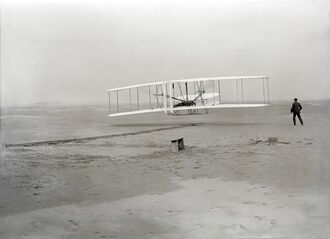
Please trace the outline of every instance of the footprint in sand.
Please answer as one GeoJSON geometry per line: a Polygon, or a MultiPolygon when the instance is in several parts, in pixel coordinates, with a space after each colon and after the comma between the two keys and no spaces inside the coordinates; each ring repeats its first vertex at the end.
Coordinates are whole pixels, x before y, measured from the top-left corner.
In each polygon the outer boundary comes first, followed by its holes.
{"type": "Polygon", "coordinates": [[[227,230],[234,232],[237,232],[242,230],[247,231],[248,229],[241,224],[232,224],[231,226],[227,227],[227,230]]]}
{"type": "Polygon", "coordinates": [[[272,219],[270,222],[271,225],[276,226],[277,224],[277,220],[276,219],[272,219]]]}
{"type": "Polygon", "coordinates": [[[167,210],[168,213],[181,213],[185,211],[179,210],[167,210]]]}
{"type": "Polygon", "coordinates": [[[79,222],[72,219],[71,219],[67,221],[76,226],[79,225],[79,222]]]}
{"type": "Polygon", "coordinates": [[[131,209],[127,209],[126,211],[128,214],[129,215],[133,215],[133,213],[131,209]]]}
{"type": "Polygon", "coordinates": [[[255,219],[259,221],[261,221],[266,217],[264,216],[254,216],[255,219]]]}
{"type": "Polygon", "coordinates": [[[38,227],[37,223],[36,222],[32,222],[30,223],[32,227],[38,227]]]}

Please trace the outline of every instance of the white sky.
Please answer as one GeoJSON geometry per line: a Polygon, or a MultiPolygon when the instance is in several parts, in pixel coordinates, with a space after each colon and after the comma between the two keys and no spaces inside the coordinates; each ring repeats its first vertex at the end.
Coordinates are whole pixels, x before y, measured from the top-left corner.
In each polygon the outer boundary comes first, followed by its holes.
{"type": "Polygon", "coordinates": [[[43,1],[8,1],[2,1],[1,12],[1,99],[3,105],[15,105],[42,102],[58,102],[65,103],[82,102],[86,103],[101,102],[106,103],[106,89],[133,84],[184,78],[241,75],[266,75],[271,77],[271,100],[291,100],[294,96],[304,100],[330,98],[330,5],[330,1],[258,0],[227,0],[219,1],[207,0],[177,1],[154,0],[136,1],[130,0],[98,1],[94,0],[72,1],[55,0],[43,1]]]}

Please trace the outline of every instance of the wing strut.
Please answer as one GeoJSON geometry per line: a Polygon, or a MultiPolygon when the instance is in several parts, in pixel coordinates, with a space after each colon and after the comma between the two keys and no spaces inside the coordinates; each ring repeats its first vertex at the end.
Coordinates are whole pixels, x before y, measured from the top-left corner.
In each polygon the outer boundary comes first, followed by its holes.
{"type": "Polygon", "coordinates": [[[119,112],[119,102],[118,97],[119,99],[118,94],[118,90],[116,91],[117,105],[117,112],[119,112]]]}
{"type": "Polygon", "coordinates": [[[137,105],[139,111],[139,89],[138,91],[139,88],[137,86],[136,90],[137,88],[137,105]]]}
{"type": "MultiPolygon", "coordinates": [[[[157,106],[158,109],[159,107],[159,103],[158,96],[156,96],[157,106]]],[[[156,89],[156,95],[158,95],[158,85],[155,85],[156,89]]]]}
{"type": "Polygon", "coordinates": [[[149,107],[152,108],[151,103],[151,98],[150,85],[148,86],[149,100],[149,107]]]}
{"type": "Polygon", "coordinates": [[[221,103],[220,89],[220,80],[218,80],[218,84],[219,98],[219,103],[221,103]]]}
{"type": "Polygon", "coordinates": [[[131,88],[129,88],[129,96],[130,108],[131,112],[132,110],[132,106],[131,93],[131,88]]]}

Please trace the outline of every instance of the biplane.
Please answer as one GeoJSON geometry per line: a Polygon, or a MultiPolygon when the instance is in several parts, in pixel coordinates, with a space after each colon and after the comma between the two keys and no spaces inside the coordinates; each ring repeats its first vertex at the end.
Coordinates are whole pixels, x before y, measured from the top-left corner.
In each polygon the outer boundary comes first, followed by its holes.
{"type": "Polygon", "coordinates": [[[159,112],[163,112],[170,115],[195,114],[208,113],[208,109],[229,108],[258,107],[268,106],[270,104],[269,91],[269,77],[263,76],[238,76],[234,77],[218,77],[206,78],[186,79],[166,81],[135,85],[117,88],[108,89],[109,109],[109,117],[159,112]]]}

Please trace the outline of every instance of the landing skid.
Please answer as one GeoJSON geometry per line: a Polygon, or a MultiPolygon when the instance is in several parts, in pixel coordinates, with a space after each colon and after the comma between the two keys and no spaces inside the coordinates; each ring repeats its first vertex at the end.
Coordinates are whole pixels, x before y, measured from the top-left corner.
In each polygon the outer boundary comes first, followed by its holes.
{"type": "Polygon", "coordinates": [[[184,115],[193,115],[208,114],[208,110],[206,109],[201,110],[195,109],[191,109],[189,110],[188,110],[185,112],[181,110],[174,110],[173,113],[169,113],[169,115],[177,115],[175,116],[184,115]]]}

